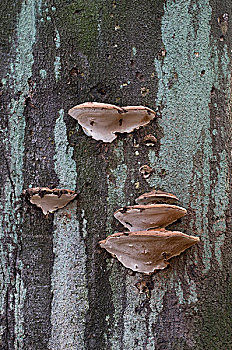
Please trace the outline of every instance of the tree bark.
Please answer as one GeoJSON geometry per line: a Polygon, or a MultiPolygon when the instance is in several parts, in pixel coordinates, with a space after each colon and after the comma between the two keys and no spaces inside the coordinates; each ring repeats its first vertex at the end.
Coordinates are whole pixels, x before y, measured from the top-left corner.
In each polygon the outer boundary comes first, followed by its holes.
{"type": "Polygon", "coordinates": [[[1,324],[0,329],[0,348],[4,350],[112,349],[175,350],[232,349],[231,304],[231,129],[231,30],[232,1],[184,0],[105,1],[77,0],[23,0],[10,2],[2,0],[0,5],[1,17],[0,31],[1,35],[1,162],[0,297],[1,324]],[[170,267],[154,274],[150,280],[151,293],[139,293],[135,285],[145,277],[140,273],[132,273],[99,247],[98,241],[115,232],[123,231],[123,227],[113,218],[114,211],[122,206],[131,205],[139,195],[154,188],[174,193],[188,211],[188,215],[169,227],[201,238],[200,243],[170,261],[170,267]],[[70,108],[87,100],[121,105],[145,105],[157,111],[157,118],[146,126],[129,134],[121,134],[110,144],[95,140],[85,135],[81,127],[67,113],[70,108]],[[67,188],[79,192],[78,199],[62,209],[45,217],[39,209],[29,204],[21,195],[24,189],[37,186],[67,188]],[[144,179],[138,169],[143,165],[149,165],[154,171],[148,179],[144,179]],[[158,139],[154,147],[147,147],[143,140],[147,134],[152,134],[158,139]]]}

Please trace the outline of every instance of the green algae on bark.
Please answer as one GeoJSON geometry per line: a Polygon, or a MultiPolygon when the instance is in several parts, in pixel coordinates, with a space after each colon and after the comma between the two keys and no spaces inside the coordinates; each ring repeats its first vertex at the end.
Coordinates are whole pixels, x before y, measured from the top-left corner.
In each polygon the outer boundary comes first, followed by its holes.
{"type": "MultiPolygon", "coordinates": [[[[66,36],[75,39],[78,49],[84,54],[91,54],[96,47],[98,33],[97,26],[98,20],[99,6],[98,2],[87,2],[83,0],[74,1],[73,3],[69,4],[65,4],[60,0],[56,0],[56,4],[57,6],[55,14],[56,22],[58,28],[66,29],[66,36]],[[73,28],[75,28],[75,32],[73,32],[73,28]]],[[[59,29],[59,33],[62,38],[62,33],[59,29]]]]}

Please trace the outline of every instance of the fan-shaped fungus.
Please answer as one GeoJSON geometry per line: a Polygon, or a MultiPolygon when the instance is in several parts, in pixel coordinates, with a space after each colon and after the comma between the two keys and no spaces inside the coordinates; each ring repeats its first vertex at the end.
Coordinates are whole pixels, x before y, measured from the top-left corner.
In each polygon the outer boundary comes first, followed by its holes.
{"type": "Polygon", "coordinates": [[[149,123],[156,115],[155,111],[143,106],[135,106],[119,107],[114,105],[95,102],[87,102],[76,106],[69,110],[69,114],[78,121],[87,135],[90,136],[96,140],[101,140],[105,142],[111,142],[117,137],[117,133],[129,133],[136,129],[149,123]]]}
{"type": "Polygon", "coordinates": [[[182,253],[186,249],[199,242],[199,237],[189,236],[183,233],[176,231],[169,231],[162,229],[158,230],[123,233],[116,233],[107,237],[105,240],[99,242],[101,247],[104,248],[121,262],[126,267],[138,272],[149,274],[153,273],[156,269],[164,269],[168,264],[167,260],[182,253]]]}
{"type": "Polygon", "coordinates": [[[116,233],[109,236],[106,239],[99,242],[101,247],[104,248],[115,257],[126,267],[138,272],[146,274],[151,274],[158,269],[164,269],[168,264],[167,260],[179,254],[191,246],[199,241],[199,237],[190,236],[178,231],[169,231],[164,228],[184,215],[188,212],[182,207],[170,204],[159,204],[165,201],[171,204],[179,199],[173,194],[160,191],[151,191],[140,196],[136,200],[139,205],[125,207],[118,210],[114,213],[115,218],[119,220],[130,232],[116,233]]]}
{"type": "Polygon", "coordinates": [[[153,191],[146,193],[143,194],[136,199],[135,198],[136,203],[143,205],[150,204],[158,203],[162,203],[164,202],[170,204],[174,203],[179,200],[176,196],[170,193],[165,192],[158,190],[153,190],[153,191]]]}
{"type": "Polygon", "coordinates": [[[175,205],[163,204],[150,204],[148,205],[138,205],[125,207],[118,210],[114,213],[115,218],[121,222],[125,227],[131,231],[139,231],[152,229],[157,228],[163,228],[167,226],[183,216],[187,213],[186,209],[175,205]]]}
{"type": "Polygon", "coordinates": [[[24,191],[23,190],[23,195],[33,204],[42,209],[43,213],[43,214],[47,215],[48,213],[52,213],[57,210],[64,207],[65,206],[77,196],[77,194],[73,191],[66,189],[51,189],[44,187],[38,187],[36,188],[30,188],[24,191]]]}

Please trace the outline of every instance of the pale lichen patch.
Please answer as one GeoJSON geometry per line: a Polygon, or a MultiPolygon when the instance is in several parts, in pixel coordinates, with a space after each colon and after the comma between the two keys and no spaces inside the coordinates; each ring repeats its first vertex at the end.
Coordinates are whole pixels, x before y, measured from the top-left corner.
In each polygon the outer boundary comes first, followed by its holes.
{"type": "Polygon", "coordinates": [[[55,32],[56,34],[54,39],[55,43],[56,49],[59,49],[61,44],[59,32],[56,28],[55,32]]]}
{"type": "MultiPolygon", "coordinates": [[[[4,275],[1,274],[0,292],[1,296],[1,314],[9,308],[9,311],[14,311],[14,321],[9,312],[6,322],[14,327],[14,339],[10,340],[9,347],[14,343],[15,349],[23,349],[24,325],[24,314],[23,312],[26,295],[26,291],[24,283],[22,279],[21,271],[23,267],[19,257],[17,261],[17,272],[10,267],[16,264],[15,257],[17,254],[17,248],[19,244],[19,234],[21,234],[21,226],[22,222],[21,213],[18,211],[20,203],[20,195],[22,191],[23,181],[24,136],[26,123],[24,115],[25,99],[29,93],[28,79],[32,76],[32,67],[34,62],[33,51],[33,46],[36,40],[36,13],[41,1],[31,0],[26,1],[22,1],[19,15],[17,19],[16,35],[12,35],[12,56],[15,58],[11,62],[8,68],[7,78],[3,78],[3,82],[8,82],[13,96],[18,96],[12,98],[8,107],[9,112],[8,121],[8,129],[2,130],[5,150],[4,158],[6,162],[9,173],[3,187],[4,191],[2,198],[1,198],[3,210],[2,216],[3,219],[0,231],[0,235],[1,241],[7,241],[7,251],[1,244],[1,260],[4,275]],[[20,90],[20,96],[17,95],[20,90]]],[[[9,330],[1,328],[1,333],[9,330]]]]}
{"type": "Polygon", "coordinates": [[[219,173],[220,175],[217,180],[214,187],[212,193],[214,197],[215,203],[214,210],[213,208],[214,213],[214,217],[217,218],[213,223],[213,228],[217,235],[215,241],[215,256],[218,262],[221,269],[223,265],[221,257],[221,249],[223,246],[225,241],[226,223],[226,211],[228,207],[229,203],[228,192],[229,194],[229,171],[227,161],[227,155],[225,150],[219,154],[220,160],[219,169],[220,169],[219,173]]]}
{"type": "Polygon", "coordinates": [[[49,344],[51,350],[63,349],[68,348],[84,349],[84,341],[85,319],[88,308],[88,296],[86,276],[86,258],[84,240],[81,238],[78,219],[76,213],[76,206],[74,201],[69,207],[63,209],[56,213],[54,219],[54,224],[56,228],[54,232],[53,249],[55,257],[54,261],[52,277],[52,286],[53,296],[51,314],[52,329],[49,344]]]}
{"type": "Polygon", "coordinates": [[[41,68],[39,72],[42,79],[45,79],[47,77],[47,73],[46,70],[42,69],[41,68]]]}
{"type": "Polygon", "coordinates": [[[61,64],[61,60],[60,56],[56,56],[55,59],[54,64],[54,68],[55,76],[56,80],[58,80],[60,76],[61,64]]]}
{"type": "Polygon", "coordinates": [[[60,182],[60,186],[71,189],[71,190],[75,190],[77,177],[76,170],[76,164],[72,157],[73,157],[73,147],[69,146],[67,136],[67,130],[66,125],[64,121],[64,111],[62,108],[59,112],[59,116],[56,121],[54,132],[56,151],[54,158],[55,162],[55,170],[59,177],[60,182]]]}
{"type": "MultiPolygon", "coordinates": [[[[54,214],[54,227],[55,225],[53,244],[55,257],[52,276],[51,280],[53,293],[51,316],[52,329],[49,344],[51,350],[69,348],[84,349],[85,320],[88,309],[88,295],[86,275],[86,256],[85,245],[80,233],[80,227],[76,210],[76,203],[74,202],[67,207],[54,214]]],[[[76,164],[73,158],[73,148],[69,146],[67,136],[67,129],[64,120],[64,110],[61,109],[54,129],[55,143],[55,170],[58,177],[60,186],[75,190],[77,177],[76,168],[76,164]]]]}
{"type": "Polygon", "coordinates": [[[165,6],[165,11],[162,21],[162,38],[167,54],[162,61],[154,60],[159,80],[157,103],[165,106],[162,112],[160,123],[164,131],[164,136],[161,141],[159,159],[154,157],[154,152],[150,151],[150,161],[153,168],[160,167],[168,170],[167,175],[161,179],[156,176],[148,180],[153,187],[162,184],[162,187],[171,187],[186,204],[191,200],[189,195],[191,188],[196,191],[194,199],[191,203],[192,208],[196,210],[198,222],[196,222],[197,228],[202,234],[202,240],[204,244],[204,256],[205,272],[209,270],[212,256],[212,245],[210,244],[207,215],[210,198],[210,159],[212,155],[212,142],[210,132],[210,113],[208,105],[210,100],[211,89],[214,82],[213,69],[213,63],[211,55],[210,36],[211,7],[208,1],[193,13],[199,25],[199,29],[196,33],[193,24],[193,15],[189,9],[191,5],[190,1],[172,2],[168,1],[165,6]],[[203,152],[202,157],[202,164],[196,169],[199,152],[203,152]],[[191,55],[195,51],[200,52],[199,57],[190,59],[191,55]],[[208,67],[202,78],[200,74],[204,67],[208,67]],[[200,197],[203,190],[204,198],[200,197]],[[201,189],[196,187],[201,183],[201,189]],[[178,19],[181,18],[181,27],[178,19]]]}

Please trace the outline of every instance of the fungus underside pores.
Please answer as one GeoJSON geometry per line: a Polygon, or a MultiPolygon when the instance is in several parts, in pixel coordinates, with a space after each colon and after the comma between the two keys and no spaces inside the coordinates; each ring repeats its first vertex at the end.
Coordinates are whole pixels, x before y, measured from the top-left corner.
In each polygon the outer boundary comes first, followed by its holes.
{"type": "Polygon", "coordinates": [[[99,242],[100,246],[108,251],[111,255],[115,257],[126,267],[134,271],[146,274],[151,274],[157,270],[167,267],[169,259],[180,254],[186,249],[199,242],[199,238],[194,236],[190,236],[178,231],[171,231],[164,229],[170,224],[188,213],[183,207],[172,204],[179,199],[172,194],[159,191],[152,191],[141,196],[135,200],[139,205],[130,206],[117,210],[114,214],[115,218],[119,220],[130,232],[115,233],[107,237],[106,239],[99,242]],[[173,203],[171,204],[164,204],[163,202],[173,203]]]}

